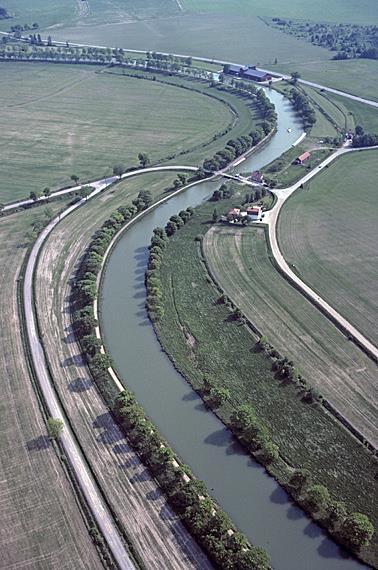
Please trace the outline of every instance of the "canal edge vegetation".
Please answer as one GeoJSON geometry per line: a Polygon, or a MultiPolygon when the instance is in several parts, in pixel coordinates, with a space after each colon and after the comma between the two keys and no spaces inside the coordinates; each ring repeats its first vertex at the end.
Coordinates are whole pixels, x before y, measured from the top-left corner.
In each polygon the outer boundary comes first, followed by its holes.
{"type": "MultiPolygon", "coordinates": [[[[160,279],[160,269],[172,236],[187,224],[195,223],[192,213],[188,218],[183,211],[177,216],[172,216],[165,230],[157,228],[151,242],[149,269],[147,273],[147,308],[160,344],[176,368],[203,399],[206,406],[210,408],[233,433],[246,450],[276,479],[300,507],[304,510],[331,535],[334,540],[353,552],[357,558],[374,565],[374,553],[365,548],[360,552],[360,547],[368,544],[374,533],[374,528],[367,516],[353,511],[348,512],[347,505],[341,500],[332,498],[326,486],[312,481],[311,470],[301,467],[295,468],[286,457],[282,456],[280,448],[274,443],[266,426],[254,409],[245,403],[232,412],[228,403],[230,396],[230,390],[218,384],[211,374],[202,374],[198,372],[198,363],[194,363],[193,348],[197,341],[190,328],[178,315],[176,306],[173,310],[176,314],[177,322],[160,323],[168,304],[177,305],[174,294],[167,295],[167,275],[162,283],[160,279]],[[182,359],[177,357],[167,339],[168,325],[171,330],[180,329],[187,345],[188,353],[184,368],[182,359]],[[192,374],[195,366],[197,369],[194,378],[192,374]]],[[[250,352],[261,352],[267,359],[272,361],[273,373],[282,385],[301,385],[303,400],[310,408],[321,408],[323,397],[298,375],[293,363],[279,354],[256,329],[252,323],[247,322],[243,314],[221,290],[208,270],[202,251],[202,234],[198,233],[194,238],[199,262],[203,268],[204,280],[208,286],[217,289],[217,299],[212,303],[225,307],[228,312],[227,321],[242,330],[247,325],[252,333],[260,338],[250,352]]],[[[204,207],[200,205],[194,212],[204,207]]],[[[209,210],[208,219],[212,216],[209,210]]],[[[334,416],[333,421],[338,421],[334,416]]]]}
{"type": "MultiPolygon", "coordinates": [[[[208,493],[204,484],[193,475],[189,468],[181,463],[179,459],[146,416],[131,391],[124,387],[119,380],[115,382],[116,375],[112,367],[112,360],[106,352],[100,336],[94,305],[106,257],[121,233],[148,211],[163,201],[169,200],[169,196],[150,207],[148,191],[141,193],[133,203],[119,208],[103,224],[91,243],[78,270],[73,291],[73,321],[74,329],[97,387],[125,436],[151,472],[179,517],[213,562],[225,568],[265,570],[269,568],[269,557],[263,549],[251,545],[243,534],[239,532],[228,516],[220,509],[208,493]]],[[[187,187],[179,189],[176,193],[183,191],[187,187]]]]}

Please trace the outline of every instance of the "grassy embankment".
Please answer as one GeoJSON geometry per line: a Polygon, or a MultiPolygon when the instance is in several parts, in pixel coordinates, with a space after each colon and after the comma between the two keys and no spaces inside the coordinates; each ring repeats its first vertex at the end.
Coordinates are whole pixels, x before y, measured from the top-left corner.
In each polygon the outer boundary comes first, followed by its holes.
{"type": "Polygon", "coordinates": [[[220,286],[234,303],[280,353],[294,362],[302,376],[342,413],[368,440],[378,446],[378,430],[375,419],[378,411],[373,396],[377,371],[377,365],[350,341],[317,309],[283,278],[274,266],[267,244],[265,231],[261,228],[235,228],[220,225],[212,227],[204,238],[204,252],[210,268],[220,286]]]}
{"type": "MultiPolygon", "coordinates": [[[[182,89],[157,82],[146,82],[129,77],[120,78],[107,74],[96,73],[94,68],[83,66],[2,63],[0,67],[1,78],[0,95],[2,110],[0,121],[0,143],[3,149],[3,165],[0,186],[0,198],[2,202],[12,201],[33,191],[40,192],[47,186],[53,188],[71,185],[70,174],[77,174],[82,179],[92,179],[110,174],[114,164],[121,162],[128,166],[138,164],[137,154],[145,151],[153,162],[184,149],[208,143],[234,121],[235,116],[227,105],[196,92],[182,89]]],[[[181,158],[192,165],[207,151],[201,150],[191,160],[187,155],[181,158]]],[[[244,122],[249,110],[241,100],[238,107],[245,112],[240,118],[244,122]]]]}
{"type": "MultiPolygon", "coordinates": [[[[286,465],[309,468],[314,481],[327,486],[333,498],[345,501],[349,509],[364,512],[374,520],[376,511],[373,496],[375,464],[369,452],[361,445],[336,421],[320,407],[305,403],[292,385],[286,385],[275,379],[271,367],[271,361],[255,349],[255,340],[248,330],[231,319],[229,309],[223,304],[218,302],[219,293],[214,287],[206,272],[195,237],[207,231],[214,204],[209,203],[196,210],[195,218],[171,238],[164,253],[161,271],[164,310],[165,314],[155,326],[164,349],[175,359],[175,364],[197,390],[202,388],[204,374],[208,375],[216,385],[230,390],[230,400],[219,409],[219,416],[227,422],[232,411],[241,404],[251,404],[257,415],[267,427],[275,443],[279,445],[282,459],[271,470],[281,481],[286,482],[290,471],[286,465]]],[[[372,548],[363,551],[365,559],[372,560],[373,554],[372,548]]]]}
{"type": "MultiPolygon", "coordinates": [[[[2,396],[1,401],[0,473],[2,514],[1,527],[3,547],[2,552],[2,566],[7,568],[23,566],[58,568],[103,568],[85,526],[72,489],[54,449],[47,439],[47,432],[39,400],[33,388],[33,380],[29,369],[20,331],[21,327],[17,305],[19,273],[27,252],[28,239],[25,235],[32,231],[32,224],[47,220],[44,207],[7,216],[0,220],[1,251],[0,264],[2,271],[0,303],[2,319],[1,335],[0,382],[2,396]]],[[[51,213],[60,210],[66,202],[62,201],[47,205],[51,213]]]]}
{"type": "Polygon", "coordinates": [[[285,257],[303,279],[365,335],[375,343],[378,339],[376,326],[377,312],[377,295],[376,284],[378,278],[376,236],[376,219],[377,215],[376,182],[378,174],[378,151],[363,151],[340,158],[331,168],[319,174],[306,189],[295,194],[284,207],[280,215],[278,230],[280,246],[285,257]]]}

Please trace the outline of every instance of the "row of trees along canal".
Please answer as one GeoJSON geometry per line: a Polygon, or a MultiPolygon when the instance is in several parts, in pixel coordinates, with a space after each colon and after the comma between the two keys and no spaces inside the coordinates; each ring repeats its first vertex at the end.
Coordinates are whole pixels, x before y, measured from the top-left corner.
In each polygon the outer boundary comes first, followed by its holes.
{"type": "MultiPolygon", "coordinates": [[[[290,469],[290,475],[283,486],[298,504],[320,523],[336,540],[357,553],[361,546],[369,544],[374,533],[374,528],[367,515],[356,512],[348,512],[347,506],[344,502],[332,499],[328,490],[324,485],[313,483],[310,472],[306,468],[290,469]]],[[[268,472],[273,474],[274,463],[281,460],[279,448],[272,440],[269,431],[250,405],[240,405],[231,415],[226,424],[246,450],[258,461],[265,466],[268,472]]],[[[151,241],[148,268],[146,276],[147,298],[147,309],[152,322],[157,323],[164,314],[163,297],[160,270],[165,249],[171,236],[191,220],[194,212],[189,208],[171,217],[165,228],[156,228],[151,241]]],[[[323,398],[319,392],[308,384],[295,367],[293,362],[279,354],[277,350],[267,342],[267,338],[262,336],[255,347],[272,360],[272,369],[281,381],[294,383],[303,394],[303,400],[309,404],[322,404],[323,398]]],[[[199,392],[205,403],[209,408],[216,410],[230,399],[229,390],[216,384],[210,377],[204,376],[202,386],[199,392]]],[[[242,313],[226,295],[222,294],[218,302],[226,305],[231,312],[231,317],[238,326],[246,324],[246,320],[242,313]]],[[[214,192],[212,199],[216,201],[230,197],[230,193],[223,184],[219,190],[214,192]]],[[[217,222],[217,214],[214,210],[212,222],[217,222]]],[[[195,240],[202,243],[202,235],[198,235],[195,240]]]]}
{"type": "MultiPolygon", "coordinates": [[[[118,208],[95,234],[78,271],[73,292],[73,318],[74,330],[85,354],[87,362],[98,388],[131,445],[140,456],[160,485],[177,514],[206,552],[210,559],[219,567],[233,569],[267,570],[269,566],[269,557],[263,549],[251,545],[243,534],[239,532],[227,515],[217,506],[209,495],[203,483],[195,478],[188,467],[181,465],[171,449],[149,420],[131,392],[126,389],[119,393],[107,369],[111,366],[111,358],[101,351],[102,342],[95,335],[96,322],[94,315],[93,304],[97,294],[97,278],[102,266],[104,255],[116,233],[138,213],[147,209],[152,203],[151,193],[147,190],[140,192],[137,198],[130,204],[118,208]]],[[[155,232],[151,246],[151,266],[157,264],[160,239],[159,232],[155,232]]],[[[182,224],[192,216],[192,209],[187,209],[179,215],[182,224]]],[[[151,276],[153,270],[149,269],[147,276],[149,286],[159,294],[151,276]]],[[[173,230],[180,225],[178,220],[167,225],[173,230]]]]}

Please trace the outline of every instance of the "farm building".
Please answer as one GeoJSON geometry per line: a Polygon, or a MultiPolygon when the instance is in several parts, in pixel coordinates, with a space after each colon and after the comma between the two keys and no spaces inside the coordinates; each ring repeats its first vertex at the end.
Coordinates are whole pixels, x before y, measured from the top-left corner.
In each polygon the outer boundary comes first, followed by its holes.
{"type": "Polygon", "coordinates": [[[230,64],[226,64],[224,67],[224,73],[259,82],[270,81],[273,77],[267,73],[257,69],[256,66],[242,66],[230,64]]]}
{"type": "Polygon", "coordinates": [[[224,72],[229,74],[232,75],[241,76],[248,68],[247,66],[233,65],[232,64],[224,66],[224,72]]]}
{"type": "Polygon", "coordinates": [[[240,209],[238,208],[232,208],[227,214],[227,219],[230,220],[235,220],[240,218],[240,209]]]}
{"type": "Polygon", "coordinates": [[[272,77],[271,75],[267,73],[257,69],[256,66],[248,66],[248,69],[242,73],[242,77],[248,79],[250,79],[254,81],[261,82],[269,81],[273,78],[272,77]]]}
{"type": "Polygon", "coordinates": [[[253,221],[260,220],[262,216],[262,208],[258,206],[255,206],[247,208],[247,218],[249,221],[253,221]]]}
{"type": "Polygon", "coordinates": [[[295,159],[294,164],[302,164],[312,155],[308,152],[304,152],[304,153],[295,159]]]}
{"type": "Polygon", "coordinates": [[[260,171],[256,170],[251,173],[250,180],[257,183],[261,183],[261,185],[264,181],[264,177],[262,173],[260,171]]]}

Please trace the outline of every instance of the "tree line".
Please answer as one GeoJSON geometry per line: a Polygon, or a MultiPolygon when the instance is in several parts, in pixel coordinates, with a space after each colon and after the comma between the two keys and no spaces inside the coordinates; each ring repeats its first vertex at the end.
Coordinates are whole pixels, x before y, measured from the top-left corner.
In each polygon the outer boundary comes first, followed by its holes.
{"type": "Polygon", "coordinates": [[[343,24],[325,22],[319,23],[288,20],[281,18],[272,18],[271,23],[281,31],[305,40],[315,45],[324,47],[335,53],[333,60],[359,58],[378,59],[378,25],[372,25],[343,24]]]}
{"type": "MultiPolygon", "coordinates": [[[[104,223],[96,233],[87,251],[75,280],[73,324],[75,333],[79,339],[92,374],[99,389],[109,406],[125,436],[158,482],[177,514],[202,547],[213,562],[223,568],[234,569],[269,570],[269,560],[265,551],[250,544],[244,535],[237,530],[229,518],[214,502],[208,494],[205,485],[194,477],[188,467],[181,465],[168,445],[149,420],[131,392],[127,390],[118,393],[108,373],[108,369],[112,362],[109,356],[101,352],[101,342],[95,335],[96,320],[94,316],[93,303],[97,295],[97,277],[102,265],[104,255],[116,233],[140,211],[146,209],[151,204],[151,194],[146,189],[129,205],[119,207],[104,223]]],[[[192,215],[193,211],[189,209],[171,218],[167,225],[167,231],[157,228],[151,242],[149,268],[147,272],[151,294],[158,298],[155,272],[158,267],[160,244],[169,238],[167,233],[174,232],[192,215]]]]}
{"type": "Polygon", "coordinates": [[[252,93],[250,96],[254,101],[263,119],[260,125],[246,135],[241,136],[236,139],[230,139],[223,150],[217,152],[210,158],[205,159],[202,166],[205,171],[214,172],[223,169],[235,159],[251,149],[255,146],[276,127],[277,117],[274,106],[261,88],[256,94],[252,93]]]}
{"type": "Polygon", "coordinates": [[[316,122],[316,116],[315,111],[311,105],[308,97],[305,93],[301,92],[296,89],[292,88],[287,94],[290,100],[292,101],[295,111],[302,117],[304,128],[307,129],[311,128],[316,122]]]}

